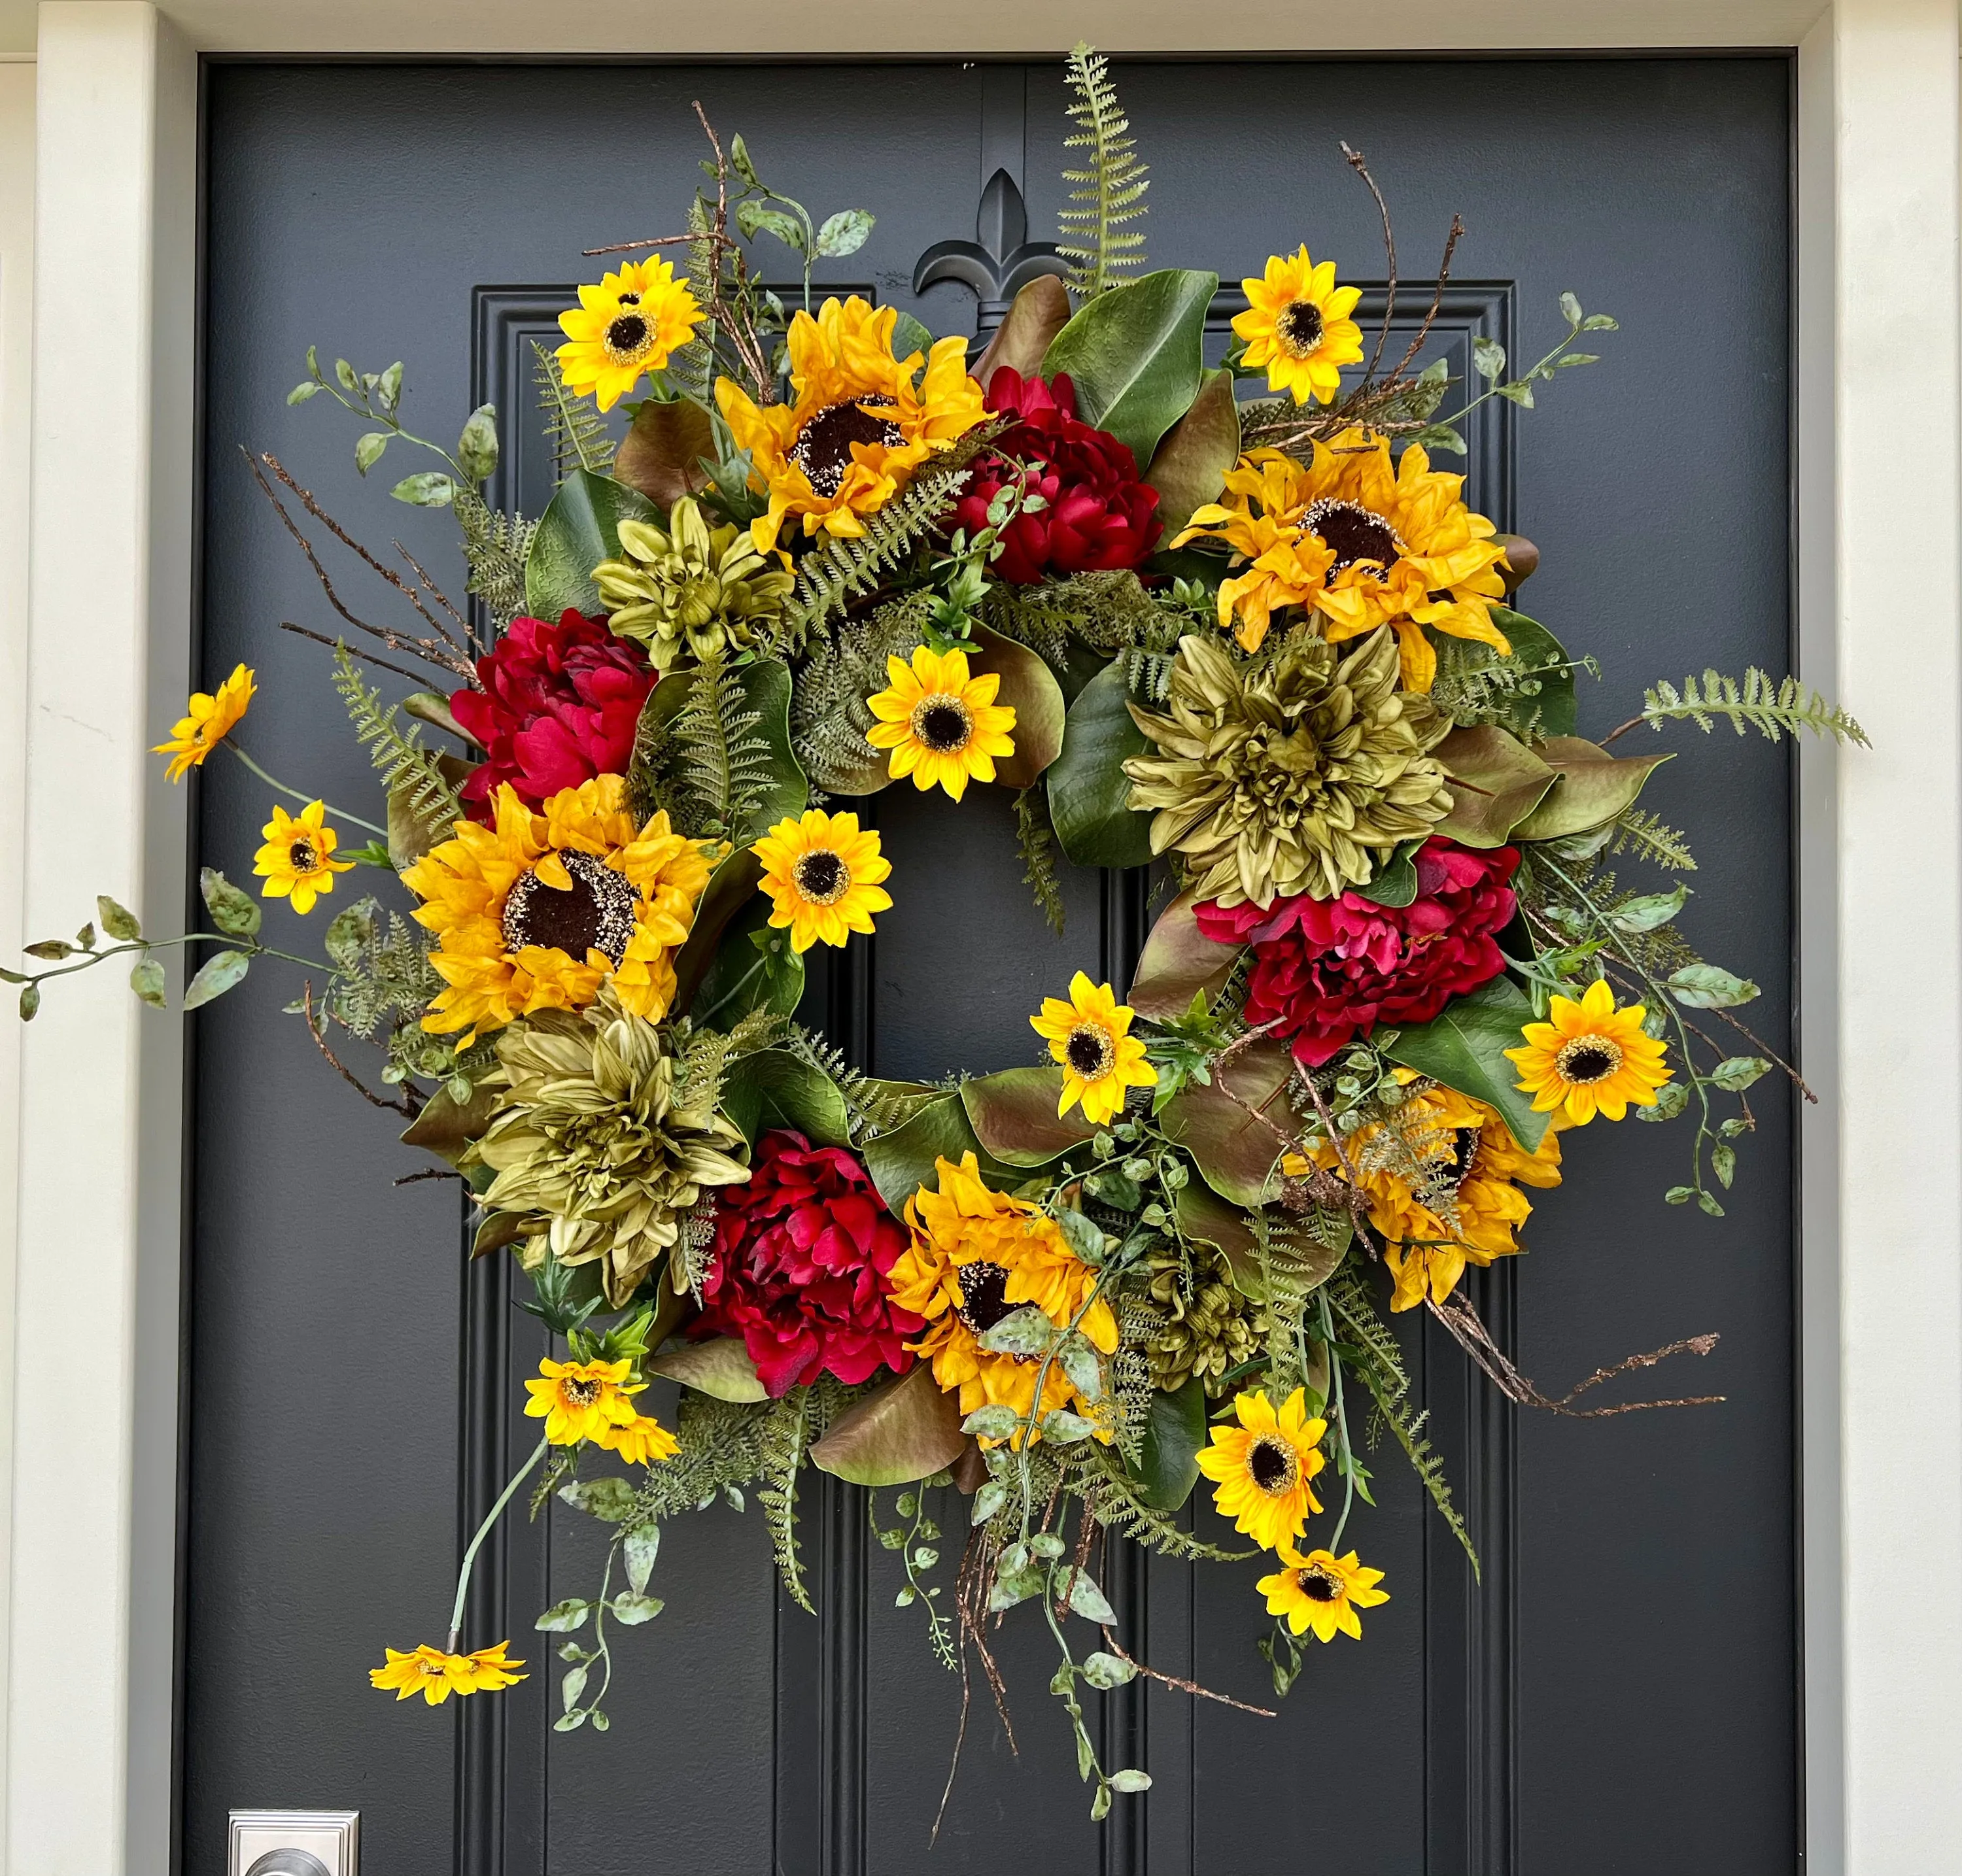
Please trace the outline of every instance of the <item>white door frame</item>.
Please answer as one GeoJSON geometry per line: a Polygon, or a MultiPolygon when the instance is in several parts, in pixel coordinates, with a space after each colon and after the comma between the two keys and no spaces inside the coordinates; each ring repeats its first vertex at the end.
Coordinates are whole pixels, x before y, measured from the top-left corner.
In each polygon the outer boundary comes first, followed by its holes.
{"type": "MultiPolygon", "coordinates": [[[[1933,1876],[1962,1853],[1962,406],[1958,406],[1958,164],[1962,159],[1957,0],[1300,0],[1262,19],[1275,50],[1537,49],[1716,46],[1797,46],[1798,662],[1870,729],[1871,754],[1807,748],[1799,767],[1799,920],[1804,1063],[1822,1099],[1801,1133],[1807,1867],[1820,1876],[1933,1876]]],[[[27,540],[25,606],[12,554],[0,579],[0,944],[78,926],[106,887],[161,929],[177,929],[189,847],[183,801],[146,751],[187,689],[193,510],[197,55],[209,51],[704,53],[727,50],[717,8],[587,0],[0,0],[0,59],[34,49],[37,104],[0,69],[0,160],[34,137],[31,257],[21,162],[0,161],[0,549],[27,540]],[[21,274],[33,266],[30,384],[21,274]]],[[[11,1453],[4,1833],[11,1876],[161,1876],[169,1867],[184,1086],[182,1023],[143,1010],[120,983],[81,978],[0,1053],[0,1182],[12,1174],[18,1202],[0,1211],[0,1309],[12,1313],[11,1420],[0,1413],[0,1463],[11,1453]]],[[[973,51],[1054,55],[1084,30],[1114,53],[1190,49],[1190,8],[1164,0],[1077,6],[1059,32],[1049,0],[1001,0],[976,15],[880,0],[845,9],[764,0],[746,16],[743,53],[973,51]]]]}

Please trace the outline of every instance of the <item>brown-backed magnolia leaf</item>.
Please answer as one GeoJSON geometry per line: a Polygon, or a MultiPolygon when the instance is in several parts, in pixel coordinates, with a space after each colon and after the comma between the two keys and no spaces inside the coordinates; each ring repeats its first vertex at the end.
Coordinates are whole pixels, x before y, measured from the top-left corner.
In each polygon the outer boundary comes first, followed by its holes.
{"type": "Polygon", "coordinates": [[[887,1205],[895,1216],[903,1217],[906,1203],[919,1188],[937,1186],[936,1160],[942,1157],[957,1164],[964,1153],[975,1152],[982,1176],[1005,1188],[1020,1182],[1016,1170],[998,1161],[980,1145],[959,1094],[948,1093],[930,1101],[900,1128],[873,1137],[862,1148],[865,1166],[887,1205]]]}
{"type": "Polygon", "coordinates": [[[1531,541],[1519,534],[1502,534],[1496,537],[1497,544],[1504,547],[1507,562],[1499,570],[1508,595],[1516,591],[1537,570],[1540,559],[1539,550],[1531,541]]]}
{"type": "Polygon", "coordinates": [[[976,626],[972,634],[981,649],[970,666],[976,675],[996,674],[1001,679],[995,703],[1015,709],[1013,755],[998,761],[996,780],[1002,785],[1017,790],[1032,785],[1055,760],[1062,746],[1066,711],[1063,694],[1048,665],[1035,652],[984,627],[976,626]]]}
{"type": "Polygon", "coordinates": [[[469,1102],[460,1105],[452,1099],[446,1087],[438,1090],[399,1137],[404,1144],[433,1153],[453,1166],[459,1164],[467,1147],[481,1136],[488,1126],[494,1109],[495,1097],[492,1091],[481,1083],[473,1086],[469,1102]]]}
{"type": "Polygon", "coordinates": [[[471,1255],[474,1259],[505,1248],[533,1234],[538,1222],[535,1214],[518,1212],[493,1211],[487,1214],[479,1225],[474,1236],[471,1255]]]}
{"type": "MultiPolygon", "coordinates": [[[[1236,1288],[1257,1301],[1266,1299],[1256,1242],[1245,1208],[1227,1201],[1204,1187],[1189,1184],[1178,1194],[1176,1205],[1180,1224],[1188,1236],[1215,1246],[1226,1259],[1236,1288]]],[[[1340,1264],[1353,1231],[1344,1230],[1337,1220],[1335,1233],[1341,1248],[1331,1249],[1318,1239],[1311,1239],[1312,1254],[1306,1258],[1291,1247],[1288,1275],[1312,1285],[1325,1281],[1340,1264]]],[[[1284,1214],[1269,1207],[1266,1214],[1277,1225],[1290,1222],[1284,1214]]]]}
{"type": "Polygon", "coordinates": [[[688,398],[670,402],[649,400],[641,404],[615,459],[614,477],[666,509],[681,497],[702,488],[708,480],[700,460],[714,453],[711,421],[705,408],[688,398]]]}
{"type": "Polygon", "coordinates": [[[670,1348],[650,1358],[644,1364],[647,1373],[675,1380],[684,1386],[717,1399],[735,1402],[760,1402],[769,1396],[745,1345],[740,1338],[727,1337],[670,1348]]]}
{"type": "Polygon", "coordinates": [[[1633,804],[1654,769],[1672,758],[1669,752],[1637,758],[1616,759],[1598,746],[1579,738],[1556,737],[1539,745],[1537,752],[1558,777],[1554,789],[1513,830],[1521,840],[1548,840],[1587,831],[1613,821],[1633,804]]]}
{"type": "Polygon", "coordinates": [[[1070,319],[1071,310],[1067,292],[1061,279],[1046,274],[1030,282],[1020,290],[971,374],[986,390],[995,371],[1005,365],[1011,367],[1025,378],[1037,372],[1050,343],[1070,319]]]}
{"type": "Polygon", "coordinates": [[[1199,506],[1216,499],[1222,490],[1225,475],[1239,456],[1241,427],[1230,372],[1222,369],[1206,372],[1191,406],[1161,442],[1143,479],[1160,493],[1158,514],[1162,525],[1162,541],[1168,544],[1199,506]]]}
{"type": "Polygon", "coordinates": [[[678,989],[670,1007],[678,1011],[687,1011],[714,959],[721,938],[733,919],[755,898],[760,889],[762,866],[752,850],[745,847],[727,855],[717,866],[698,904],[690,934],[674,959],[678,989]]]}
{"type": "Polygon", "coordinates": [[[1148,937],[1127,1000],[1132,1008],[1147,1019],[1163,1022],[1183,1015],[1190,1008],[1194,995],[1203,991],[1210,1000],[1223,987],[1242,948],[1208,939],[1199,930],[1194,914],[1196,896],[1189,892],[1174,899],[1158,920],[1148,937]]]}
{"type": "Polygon", "coordinates": [[[1555,786],[1555,771],[1517,739],[1496,726],[1484,726],[1453,729],[1433,751],[1454,785],[1452,811],[1434,830],[1470,847],[1494,848],[1504,845],[1516,827],[1536,809],[1555,786]]]}
{"type": "Polygon", "coordinates": [[[1251,1206],[1273,1196],[1279,1185],[1275,1168],[1294,1125],[1285,1093],[1293,1067],[1286,1045],[1264,1038],[1214,1067],[1210,1085],[1190,1083],[1167,1103],[1160,1119],[1166,1135],[1184,1147],[1209,1186],[1234,1204],[1251,1206]]]}
{"type": "Polygon", "coordinates": [[[982,1147],[1000,1162],[1015,1167],[1039,1167],[1091,1138],[1098,1130],[1085,1118],[1079,1103],[1066,1117],[1057,1115],[1063,1080],[1060,1067],[1026,1067],[1002,1071],[964,1083],[960,1093],[970,1123],[982,1147]]]}
{"type": "Polygon", "coordinates": [[[922,1361],[906,1374],[880,1386],[854,1404],[810,1450],[810,1460],[819,1469],[852,1483],[871,1487],[899,1485],[924,1479],[956,1463],[968,1443],[961,1431],[958,1395],[942,1392],[934,1380],[930,1364],[922,1361]]]}
{"type": "MultiPolygon", "coordinates": [[[[450,836],[454,818],[445,812],[432,815],[414,803],[414,781],[406,781],[390,791],[387,806],[388,847],[391,861],[398,872],[406,869],[450,836]]],[[[444,778],[454,786],[460,786],[475,765],[447,754],[436,754],[434,759],[444,778]]]]}
{"type": "Polygon", "coordinates": [[[403,700],[402,707],[408,715],[446,732],[475,746],[475,739],[469,737],[454,718],[449,697],[436,691],[421,691],[411,695],[403,700]]]}

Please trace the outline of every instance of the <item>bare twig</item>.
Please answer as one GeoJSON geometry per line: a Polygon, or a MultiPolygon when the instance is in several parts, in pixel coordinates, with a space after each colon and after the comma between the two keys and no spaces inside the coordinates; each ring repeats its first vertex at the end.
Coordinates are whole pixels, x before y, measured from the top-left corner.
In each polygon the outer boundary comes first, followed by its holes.
{"type": "Polygon", "coordinates": [[[280,628],[337,650],[346,650],[349,656],[404,677],[420,686],[427,682],[426,674],[414,672],[354,646],[290,621],[282,621],[280,628]]]}
{"type": "Polygon", "coordinates": [[[1385,303],[1382,321],[1363,382],[1366,388],[1372,379],[1392,322],[1398,282],[1396,257],[1391,216],[1382,192],[1368,169],[1362,153],[1351,148],[1345,141],[1340,145],[1350,166],[1365,183],[1375,200],[1382,219],[1386,252],[1387,279],[1385,303]]]}
{"type": "Polygon", "coordinates": [[[1137,1672],[1196,1697],[1210,1700],[1261,1717],[1277,1718],[1276,1710],[1249,1704],[1204,1687],[1199,1683],[1162,1672],[1130,1656],[1117,1640],[1110,1628],[1102,1629],[1105,1651],[1130,1664],[1137,1672]]]}
{"type": "Polygon", "coordinates": [[[436,1179],[455,1179],[467,1184],[462,1174],[451,1169],[433,1167],[399,1177],[392,1182],[395,1186],[400,1187],[418,1182],[436,1179]]]}
{"type": "Polygon", "coordinates": [[[322,1026],[315,1015],[310,978],[303,984],[302,1010],[305,1022],[318,1050],[328,1063],[371,1105],[414,1118],[417,1111],[404,1099],[391,1099],[376,1095],[340,1061],[326,1041],[322,1026]]]}

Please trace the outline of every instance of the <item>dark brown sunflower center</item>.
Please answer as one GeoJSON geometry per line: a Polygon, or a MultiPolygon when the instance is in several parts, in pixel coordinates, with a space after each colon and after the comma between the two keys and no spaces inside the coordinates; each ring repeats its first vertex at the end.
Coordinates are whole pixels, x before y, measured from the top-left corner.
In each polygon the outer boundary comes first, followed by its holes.
{"type": "Polygon", "coordinates": [[[800,855],[794,864],[793,876],[799,893],[807,902],[823,905],[835,903],[852,885],[851,873],[837,853],[824,850],[813,850],[800,855]]]}
{"type": "Polygon", "coordinates": [[[956,753],[965,747],[973,734],[973,719],[966,705],[957,697],[941,694],[926,697],[915,707],[910,723],[915,739],[937,755],[956,753]]]}
{"type": "Polygon", "coordinates": [[[590,1407],[599,1399],[602,1387],[602,1383],[596,1378],[570,1377],[561,1379],[561,1390],[564,1396],[575,1406],[590,1407]]]}
{"type": "Polygon", "coordinates": [[[1343,1592],[1340,1581],[1322,1565],[1315,1565],[1302,1568],[1296,1572],[1296,1581],[1302,1594],[1311,1600],[1324,1603],[1338,1600],[1343,1592]]]}
{"type": "Polygon", "coordinates": [[[1254,1483],[1270,1496],[1281,1496],[1293,1488],[1298,1478],[1299,1463],[1292,1448],[1283,1442],[1269,1437],[1256,1440],[1249,1448],[1247,1461],[1248,1472],[1254,1483]]]}
{"type": "Polygon", "coordinates": [[[1590,1036],[1572,1040],[1563,1047],[1556,1058],[1556,1067],[1561,1077],[1571,1085],[1587,1086],[1608,1079],[1622,1067],[1623,1052],[1618,1045],[1605,1037],[1590,1036]]]}
{"type": "Polygon", "coordinates": [[[570,890],[558,889],[540,879],[535,869],[519,877],[506,896],[502,917],[502,933],[507,952],[516,952],[528,946],[554,948],[583,962],[591,949],[601,951],[616,968],[622,962],[634,927],[635,893],[631,882],[593,856],[571,850],[558,855],[572,881],[570,890]]]}
{"type": "Polygon", "coordinates": [[[960,1266],[957,1274],[962,1300],[957,1313],[963,1323],[977,1336],[986,1332],[1018,1306],[1008,1303],[1005,1295],[1009,1274],[1004,1267],[984,1260],[960,1266]]]}
{"type": "Polygon", "coordinates": [[[1386,569],[1398,559],[1402,546],[1394,529],[1382,518],[1360,504],[1326,496],[1310,505],[1301,523],[1303,531],[1315,534],[1336,556],[1331,574],[1362,561],[1374,561],[1386,569]]]}
{"type": "Polygon", "coordinates": [[[891,408],[894,400],[884,396],[870,396],[862,399],[828,405],[807,420],[788,454],[790,461],[802,469],[814,491],[825,499],[836,495],[852,461],[852,445],[877,444],[890,448],[904,442],[903,431],[867,407],[891,408]]]}
{"type": "Polygon", "coordinates": [[[319,863],[318,852],[312,841],[303,837],[293,840],[289,845],[288,856],[289,866],[296,872],[308,872],[315,869],[319,863]]]}
{"type": "Polygon", "coordinates": [[[1072,1031],[1064,1045],[1069,1066],[1078,1076],[1086,1080],[1095,1080],[1107,1073],[1111,1066],[1116,1052],[1109,1032],[1099,1024],[1082,1023],[1072,1031]]]}
{"type": "Polygon", "coordinates": [[[641,302],[641,296],[637,292],[623,292],[618,295],[618,304],[623,307],[637,307],[641,302]]]}
{"type": "Polygon", "coordinates": [[[647,343],[650,331],[646,320],[637,312],[623,313],[612,320],[606,329],[605,340],[607,349],[616,356],[625,359],[634,358],[647,343]]]}
{"type": "Polygon", "coordinates": [[[1286,347],[1296,357],[1308,356],[1321,343],[1325,330],[1322,314],[1318,307],[1308,301],[1299,300],[1290,302],[1280,313],[1277,321],[1277,330],[1286,347]]]}

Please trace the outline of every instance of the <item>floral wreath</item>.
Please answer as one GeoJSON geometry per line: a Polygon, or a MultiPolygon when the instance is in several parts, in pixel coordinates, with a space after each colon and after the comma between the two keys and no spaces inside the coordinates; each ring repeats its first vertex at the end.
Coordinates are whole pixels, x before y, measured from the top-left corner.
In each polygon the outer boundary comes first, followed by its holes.
{"type": "MultiPolygon", "coordinates": [[[[565,1664],[558,1728],[605,1728],[615,1629],[660,1614],[648,1587],[663,1521],[753,1485],[788,1593],[807,1609],[794,1501],[805,1466],[895,1496],[887,1531],[941,1663],[992,1662],[993,1626],[1024,1603],[1046,1614],[1094,1817],[1149,1776],[1102,1763],[1082,1698],[1139,1675],[1098,1580],[1108,1535],[1250,1571],[1275,1693],[1391,1593],[1347,1539],[1366,1476],[1351,1437],[1363,1400],[1396,1435],[1439,1511],[1471,1552],[1387,1319],[1428,1310],[1512,1401],[1560,1412],[1622,1413],[1543,1395],[1491,1340],[1462,1278],[1503,1257],[1593,1121],[1694,1120],[1688,1178],[1663,1195],[1721,1217],[1755,1082],[1781,1062],[1732,1014],[1756,986],[1696,955],[1677,927],[1689,889],[1625,885],[1607,862],[1693,869],[1685,838],[1637,805],[1662,756],[1612,754],[1624,733],[1682,721],[1865,742],[1857,723],[1788,678],[1662,682],[1599,744],[1575,735],[1577,656],[1513,603],[1539,554],[1466,506],[1462,477],[1433,466],[1487,398],[1526,406],[1615,322],[1563,294],[1559,343],[1516,377],[1496,344],[1472,342],[1480,391],[1452,414],[1446,362],[1417,365],[1462,228],[1454,222],[1429,314],[1388,371],[1331,260],[1269,257],[1218,368],[1201,355],[1213,273],[1142,268],[1145,177],[1101,58],[1080,46],[1070,59],[1074,183],[1058,268],[1024,286],[983,353],[857,297],[812,303],[811,265],[863,244],[869,213],[813,217],[720,139],[685,227],[583,288],[537,368],[560,483],[538,520],[489,509],[497,413],[477,410],[449,452],[402,426],[403,369],[309,368],[290,403],[326,394],[363,420],[361,474],[398,442],[436,456],[392,493],[456,517],[475,611],[358,545],[270,455],[253,471],[334,605],[334,683],[381,777],[377,821],[276,781],[241,745],[255,677],[241,664],[163,742],[174,781],[227,750],[278,794],[254,862],[262,895],[305,918],[357,867],[399,881],[337,911],[312,957],[268,943],[254,898],[207,869],[208,930],[154,942],[113,898],[75,937],[28,946],[19,1010],[33,1018],[47,980],[125,956],[139,997],[165,1007],[168,946],[215,943],[181,1000],[191,1010],[273,959],[306,973],[296,1004],[323,1058],[468,1188],[478,1255],[509,1252],[565,1353],[526,1384],[540,1440],[465,1549],[446,1639],[386,1655],[373,1683],[433,1705],[524,1679],[507,1641],[467,1651],[459,1629],[476,1552],[525,1481],[612,1530],[601,1585],[539,1616],[565,1664]],[[871,1077],[797,1019],[808,952],[870,933],[905,885],[849,802],[906,781],[922,793],[1010,787],[1035,897],[1061,930],[1056,852],[1086,867],[1155,866],[1165,898],[1124,1000],[1082,972],[1031,1016],[1041,1063],[929,1086],[871,1077]],[[328,585],[309,522],[385,581],[404,624],[366,623],[328,585]],[[802,262],[797,309],[759,286],[753,244],[768,238],[802,262]],[[1202,1477],[1246,1550],[1187,1531],[1177,1516],[1202,1477]],[[970,1533],[948,1575],[927,1488],[963,1492],[970,1533]],[[644,1410],[657,1380],[678,1386],[675,1426],[644,1410]],[[341,1059],[361,1045],[379,1061],[379,1093],[341,1059]]],[[[1716,1341],[1704,1335],[1619,1363],[1582,1386],[1716,1341]]]]}

